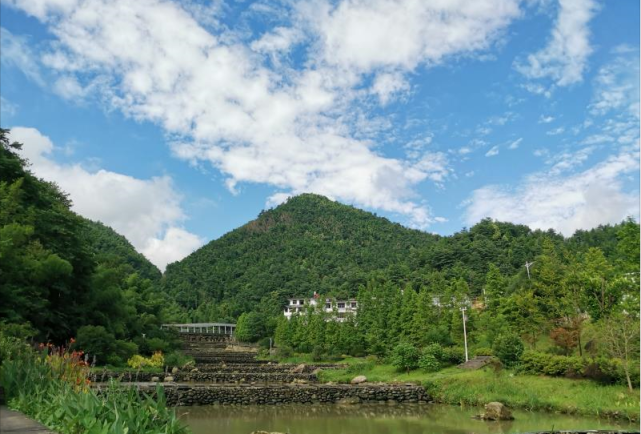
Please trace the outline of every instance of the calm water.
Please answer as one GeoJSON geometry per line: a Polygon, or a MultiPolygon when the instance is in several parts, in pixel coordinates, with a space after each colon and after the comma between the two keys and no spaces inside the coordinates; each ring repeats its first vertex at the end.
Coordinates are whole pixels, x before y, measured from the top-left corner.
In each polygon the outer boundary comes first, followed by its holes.
{"type": "Polygon", "coordinates": [[[428,404],[408,404],[388,405],[384,404],[338,405],[291,405],[275,406],[223,406],[179,407],[176,411],[196,434],[249,434],[255,430],[275,431],[294,434],[497,434],[517,433],[555,429],[560,430],[601,429],[616,428],[626,430],[638,430],[639,424],[544,413],[514,412],[516,420],[511,422],[487,422],[470,419],[474,415],[480,413],[480,409],[428,404]]]}

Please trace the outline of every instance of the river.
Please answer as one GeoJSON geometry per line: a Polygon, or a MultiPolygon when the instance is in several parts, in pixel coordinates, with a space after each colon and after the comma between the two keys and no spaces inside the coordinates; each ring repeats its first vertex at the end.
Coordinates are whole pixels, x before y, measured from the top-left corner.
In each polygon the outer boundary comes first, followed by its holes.
{"type": "Polygon", "coordinates": [[[538,412],[513,411],[516,420],[509,422],[488,422],[472,419],[473,415],[480,413],[482,409],[430,404],[400,404],[394,405],[380,404],[341,405],[323,404],[315,405],[291,404],[276,406],[222,406],[178,407],[177,412],[182,420],[191,428],[194,434],[249,434],[254,430],[274,431],[293,434],[501,434],[551,430],[615,429],[638,431],[640,425],[621,421],[610,421],[603,419],[538,412]]]}

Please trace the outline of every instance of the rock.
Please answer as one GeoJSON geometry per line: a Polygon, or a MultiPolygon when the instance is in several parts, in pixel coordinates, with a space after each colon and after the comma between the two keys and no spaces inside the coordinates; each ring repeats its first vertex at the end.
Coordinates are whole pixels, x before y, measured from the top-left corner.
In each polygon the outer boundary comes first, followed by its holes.
{"type": "Polygon", "coordinates": [[[323,370],[320,368],[316,368],[312,373],[312,375],[316,375],[316,376],[323,370]]]}
{"type": "Polygon", "coordinates": [[[360,402],[360,398],[358,397],[346,397],[340,399],[336,401],[337,404],[342,405],[350,405],[359,404],[360,402]]]}
{"type": "Polygon", "coordinates": [[[175,375],[176,374],[180,371],[179,370],[177,367],[173,367],[171,373],[175,375]]]}
{"type": "Polygon", "coordinates": [[[163,381],[166,382],[172,382],[174,381],[174,377],[172,376],[166,376],[163,381]]]}
{"type": "Polygon", "coordinates": [[[350,384],[359,384],[367,382],[367,380],[366,376],[362,375],[361,375],[354,377],[350,382],[350,384]]]}
{"type": "Polygon", "coordinates": [[[484,406],[485,412],[478,417],[483,420],[497,421],[502,420],[514,420],[510,410],[503,404],[499,402],[490,402],[484,406]]]}
{"type": "Polygon", "coordinates": [[[303,373],[305,369],[306,365],[304,364],[299,364],[298,366],[291,370],[291,373],[298,374],[303,373]]]}
{"type": "Polygon", "coordinates": [[[194,373],[199,372],[199,369],[198,368],[194,368],[189,372],[194,373]]]}
{"type": "Polygon", "coordinates": [[[151,382],[158,382],[160,381],[159,377],[155,376],[154,375],[151,379],[151,382]]]}
{"type": "Polygon", "coordinates": [[[254,431],[250,434],[283,434],[285,433],[277,432],[271,432],[259,430],[260,431],[254,431]]]}

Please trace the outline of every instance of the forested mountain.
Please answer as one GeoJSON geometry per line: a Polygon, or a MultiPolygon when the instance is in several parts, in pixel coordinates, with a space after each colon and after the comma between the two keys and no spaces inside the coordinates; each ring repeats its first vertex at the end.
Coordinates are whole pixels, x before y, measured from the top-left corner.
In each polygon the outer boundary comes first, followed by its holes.
{"type": "Polygon", "coordinates": [[[161,276],[160,270],[154,265],[143,255],[135,250],[133,246],[126,238],[102,223],[85,219],[84,222],[83,235],[92,250],[97,261],[105,263],[124,265],[131,267],[131,272],[137,272],[139,276],[156,282],[160,280],[161,276]]]}
{"type": "Polygon", "coordinates": [[[74,336],[84,336],[86,341],[95,341],[110,349],[111,362],[119,362],[139,350],[146,352],[152,349],[150,343],[156,346],[166,345],[159,327],[161,322],[185,318],[182,310],[165,294],[157,290],[160,272],[130,245],[126,239],[104,225],[86,220],[71,211],[71,202],[56,185],[37,178],[28,169],[28,163],[18,155],[19,143],[9,143],[8,130],[0,129],[0,327],[20,325],[30,335],[44,341],[62,342],[74,336]],[[144,332],[148,339],[141,339],[144,332]]]}
{"type": "Polygon", "coordinates": [[[163,279],[163,289],[185,307],[195,309],[191,316],[199,320],[209,318],[234,319],[242,312],[261,310],[271,314],[278,314],[288,296],[309,296],[315,291],[324,294],[355,296],[361,286],[374,276],[401,285],[411,284],[416,288],[429,284],[431,274],[438,271],[445,280],[462,279],[468,285],[470,295],[475,296],[481,293],[490,264],[495,264],[504,276],[525,274],[524,263],[532,260],[541,253],[544,240],[548,240],[560,251],[566,248],[581,252],[590,247],[604,245],[606,253],[614,254],[617,227],[606,226],[590,231],[582,231],[568,240],[553,231],[534,231],[525,226],[484,220],[470,229],[445,237],[406,228],[370,213],[310,193],[291,198],[274,209],[262,212],[258,218],[210,243],[179,262],[169,265],[163,279]]]}

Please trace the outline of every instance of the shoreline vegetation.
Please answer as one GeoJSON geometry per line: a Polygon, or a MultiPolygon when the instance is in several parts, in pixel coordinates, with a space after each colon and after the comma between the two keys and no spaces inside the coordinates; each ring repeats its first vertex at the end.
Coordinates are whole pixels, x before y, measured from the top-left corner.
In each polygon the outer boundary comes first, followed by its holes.
{"type": "Polygon", "coordinates": [[[640,420],[639,388],[629,391],[624,385],[601,385],[591,380],[558,378],[535,375],[518,374],[510,370],[503,370],[497,374],[490,368],[475,370],[464,370],[454,367],[448,368],[436,373],[428,373],[417,370],[409,373],[399,372],[395,367],[385,364],[365,364],[357,359],[347,360],[350,365],[343,369],[322,371],[319,378],[323,381],[331,381],[339,383],[347,383],[357,375],[365,375],[370,382],[411,382],[423,385],[431,397],[438,403],[462,406],[481,406],[489,402],[496,401],[502,402],[512,408],[530,411],[554,412],[606,418],[620,418],[635,422],[640,420]]]}
{"type": "MultiPolygon", "coordinates": [[[[423,386],[436,403],[460,406],[482,406],[488,402],[499,401],[514,409],[571,414],[604,418],[625,419],[632,422],[640,421],[641,404],[638,385],[631,391],[623,384],[601,384],[591,379],[562,378],[543,375],[533,375],[520,372],[516,369],[495,369],[489,366],[476,370],[466,370],[453,366],[445,368],[437,372],[429,372],[419,369],[413,370],[408,373],[372,357],[359,358],[347,357],[341,360],[334,359],[315,362],[311,354],[298,354],[285,358],[281,358],[279,362],[296,364],[307,363],[319,364],[326,363],[334,363],[346,364],[345,368],[322,370],[319,374],[319,381],[324,382],[349,383],[355,376],[364,375],[369,382],[399,383],[415,383],[423,386]]],[[[277,357],[268,359],[278,361],[277,357]]]]}

